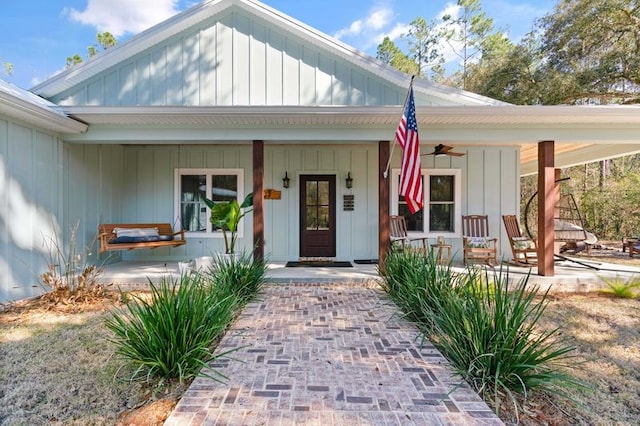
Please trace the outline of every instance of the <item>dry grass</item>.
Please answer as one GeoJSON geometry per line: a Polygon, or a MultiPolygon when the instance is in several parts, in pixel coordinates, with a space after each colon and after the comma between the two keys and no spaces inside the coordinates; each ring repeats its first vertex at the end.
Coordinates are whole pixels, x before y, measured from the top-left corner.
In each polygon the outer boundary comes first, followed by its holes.
{"type": "Polygon", "coordinates": [[[171,385],[154,389],[143,383],[133,383],[123,378],[126,372],[118,371],[119,364],[114,357],[115,348],[108,342],[109,334],[103,322],[109,308],[118,303],[116,293],[109,293],[105,299],[101,298],[68,305],[54,305],[45,299],[24,302],[0,310],[0,425],[47,425],[58,422],[67,425],[112,425],[118,423],[119,416],[150,401],[163,397],[163,392],[170,392],[168,400],[176,400],[175,390],[171,385]]]}
{"type": "Polygon", "coordinates": [[[640,416],[640,324],[640,301],[636,299],[623,299],[594,294],[565,294],[551,296],[549,307],[540,325],[546,327],[561,327],[563,337],[576,348],[576,369],[572,371],[573,376],[586,384],[586,388],[573,388],[566,390],[573,404],[558,395],[533,399],[531,406],[532,414],[524,424],[636,425],[640,416]]]}
{"type": "MultiPolygon", "coordinates": [[[[108,342],[109,335],[103,323],[107,310],[119,301],[111,299],[54,309],[46,302],[28,302],[0,311],[0,425],[42,425],[56,422],[67,425],[162,424],[184,388],[174,385],[150,389],[142,384],[117,379],[118,364],[114,358],[114,349],[108,342]]],[[[560,327],[565,338],[577,348],[577,360],[583,364],[573,373],[588,386],[569,390],[573,404],[558,396],[535,395],[527,403],[522,423],[529,425],[557,425],[574,424],[597,425],[633,425],[640,416],[640,300],[616,299],[597,294],[552,295],[544,320],[544,327],[560,327]]],[[[514,423],[514,418],[506,411],[500,414],[507,424],[514,423]]]]}

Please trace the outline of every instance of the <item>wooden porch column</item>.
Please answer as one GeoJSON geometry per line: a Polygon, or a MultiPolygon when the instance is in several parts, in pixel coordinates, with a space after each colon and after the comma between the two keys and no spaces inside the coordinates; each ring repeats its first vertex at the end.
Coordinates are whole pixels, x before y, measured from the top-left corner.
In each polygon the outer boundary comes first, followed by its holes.
{"type": "Polygon", "coordinates": [[[542,141],[538,143],[538,274],[542,276],[554,276],[554,215],[556,191],[554,157],[554,141],[542,141]]]}
{"type": "Polygon", "coordinates": [[[389,224],[389,187],[390,177],[385,178],[384,175],[390,154],[390,141],[379,141],[379,178],[378,182],[379,192],[379,213],[378,217],[379,225],[379,229],[378,233],[379,237],[378,264],[380,268],[384,264],[387,254],[390,249],[389,224]]]}
{"type": "Polygon", "coordinates": [[[262,261],[264,258],[264,211],[263,207],[264,199],[263,195],[264,181],[264,142],[260,140],[253,140],[253,192],[254,196],[253,201],[253,259],[262,261]]]}

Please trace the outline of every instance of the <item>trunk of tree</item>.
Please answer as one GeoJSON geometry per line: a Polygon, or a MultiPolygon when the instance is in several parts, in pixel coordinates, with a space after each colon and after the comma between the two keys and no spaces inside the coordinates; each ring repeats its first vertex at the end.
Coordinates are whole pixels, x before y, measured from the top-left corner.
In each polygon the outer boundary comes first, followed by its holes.
{"type": "Polygon", "coordinates": [[[605,160],[600,161],[599,166],[600,164],[599,183],[599,188],[602,192],[603,191],[605,187],[606,181],[610,173],[610,161],[612,160],[607,159],[605,160]]]}

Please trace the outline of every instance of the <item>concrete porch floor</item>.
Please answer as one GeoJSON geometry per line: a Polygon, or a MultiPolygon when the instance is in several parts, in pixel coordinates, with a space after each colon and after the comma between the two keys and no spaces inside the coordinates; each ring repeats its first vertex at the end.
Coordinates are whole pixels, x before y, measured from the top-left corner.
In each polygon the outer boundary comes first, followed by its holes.
{"type": "MultiPolygon", "coordinates": [[[[602,279],[612,279],[617,277],[622,280],[626,280],[635,275],[640,277],[640,261],[638,266],[632,266],[580,260],[585,265],[565,260],[555,262],[555,277],[538,276],[536,267],[529,268],[503,264],[503,272],[508,272],[511,279],[518,280],[529,274],[529,285],[538,285],[545,290],[550,286],[550,292],[582,292],[598,290],[606,286],[602,279]]],[[[297,283],[367,283],[380,279],[376,264],[358,264],[351,262],[354,267],[286,267],[286,262],[269,262],[267,275],[269,282],[286,284],[297,283]]],[[[104,266],[104,273],[100,279],[101,283],[124,289],[145,289],[151,279],[154,283],[164,276],[179,277],[178,263],[174,261],[124,261],[104,266]]],[[[465,272],[465,266],[457,263],[452,266],[457,272],[465,272]]],[[[493,270],[500,271],[500,265],[493,270]]]]}

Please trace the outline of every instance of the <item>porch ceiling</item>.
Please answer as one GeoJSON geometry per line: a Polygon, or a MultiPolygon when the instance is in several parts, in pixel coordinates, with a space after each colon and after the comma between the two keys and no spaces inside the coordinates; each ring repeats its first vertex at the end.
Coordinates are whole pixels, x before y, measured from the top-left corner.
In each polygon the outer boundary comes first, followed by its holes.
{"type": "MultiPolygon", "coordinates": [[[[77,120],[92,125],[86,135],[69,135],[72,142],[107,140],[108,136],[122,144],[134,132],[137,144],[145,141],[143,129],[155,128],[150,137],[156,143],[171,140],[194,141],[228,141],[253,139],[303,142],[307,140],[342,141],[372,141],[392,139],[401,111],[400,106],[343,106],[337,107],[315,106],[310,107],[264,106],[206,107],[172,106],[116,107],[88,106],[63,107],[64,112],[77,120]],[[195,131],[187,133],[186,128],[195,131]]],[[[544,140],[554,140],[556,144],[556,167],[562,167],[640,152],[640,106],[503,106],[417,106],[417,112],[421,141],[429,145],[439,143],[462,145],[521,145],[521,175],[537,172],[537,142],[544,140]]]]}

